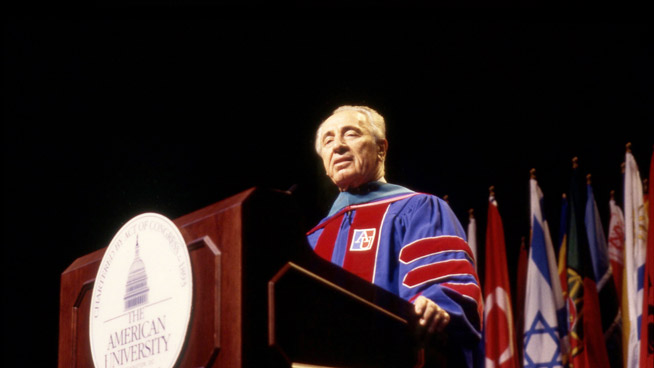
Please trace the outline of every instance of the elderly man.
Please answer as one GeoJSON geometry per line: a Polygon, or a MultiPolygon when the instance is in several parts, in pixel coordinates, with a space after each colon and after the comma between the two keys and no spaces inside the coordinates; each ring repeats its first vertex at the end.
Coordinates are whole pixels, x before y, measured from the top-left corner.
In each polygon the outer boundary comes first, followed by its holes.
{"type": "Polygon", "coordinates": [[[421,324],[430,333],[444,331],[456,348],[449,358],[448,366],[469,367],[475,366],[479,357],[482,313],[481,293],[471,251],[465,240],[463,228],[446,202],[432,195],[417,193],[401,186],[386,183],[384,164],[388,148],[384,119],[373,109],[363,106],[341,106],[323,122],[317,131],[315,147],[322,160],[327,174],[341,191],[327,217],[308,233],[309,242],[318,255],[387,290],[413,303],[421,324]]]}

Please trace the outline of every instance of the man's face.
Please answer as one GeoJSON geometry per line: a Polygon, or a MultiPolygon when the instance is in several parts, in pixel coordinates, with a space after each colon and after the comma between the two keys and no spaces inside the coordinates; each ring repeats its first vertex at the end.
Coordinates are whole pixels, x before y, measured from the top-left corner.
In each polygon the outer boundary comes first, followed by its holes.
{"type": "Polygon", "coordinates": [[[383,175],[383,159],[386,147],[386,141],[377,144],[365,120],[367,116],[356,111],[346,110],[332,115],[323,123],[319,138],[320,154],[327,174],[341,191],[357,187],[370,181],[378,179],[383,175]]]}

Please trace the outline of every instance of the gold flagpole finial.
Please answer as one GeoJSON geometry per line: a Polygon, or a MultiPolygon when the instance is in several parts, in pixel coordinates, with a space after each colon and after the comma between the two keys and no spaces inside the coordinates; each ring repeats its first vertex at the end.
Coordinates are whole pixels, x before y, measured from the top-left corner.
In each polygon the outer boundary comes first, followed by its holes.
{"type": "Polygon", "coordinates": [[[563,199],[567,199],[567,197],[566,193],[563,193],[562,196],[563,199]]]}
{"type": "Polygon", "coordinates": [[[494,190],[495,188],[492,184],[489,188],[489,192],[490,196],[495,197],[495,193],[494,190]]]}
{"type": "Polygon", "coordinates": [[[574,156],[576,157],[573,157],[572,161],[572,165],[573,169],[579,168],[578,167],[578,157],[574,156]]]}
{"type": "Polygon", "coordinates": [[[472,208],[471,207],[468,211],[469,215],[469,219],[474,219],[474,209],[472,208]]]}
{"type": "Polygon", "coordinates": [[[591,174],[587,174],[586,177],[586,183],[589,185],[591,185],[592,181],[591,180],[591,174]]]}
{"type": "Polygon", "coordinates": [[[610,193],[610,199],[613,200],[614,200],[615,194],[615,190],[611,190],[610,193]]]}
{"type": "Polygon", "coordinates": [[[536,177],[536,169],[534,168],[533,167],[530,171],[530,179],[534,179],[535,181],[536,177]]]}
{"type": "Polygon", "coordinates": [[[447,194],[443,196],[443,200],[447,203],[449,204],[449,197],[447,194]]]}
{"type": "Polygon", "coordinates": [[[627,153],[631,153],[631,146],[632,146],[631,142],[628,142],[626,145],[626,151],[627,153]]]}

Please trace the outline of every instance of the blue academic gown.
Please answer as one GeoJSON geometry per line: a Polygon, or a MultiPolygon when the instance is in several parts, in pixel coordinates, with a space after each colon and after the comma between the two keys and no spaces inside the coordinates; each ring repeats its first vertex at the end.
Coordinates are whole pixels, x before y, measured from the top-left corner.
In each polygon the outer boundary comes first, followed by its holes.
{"type": "Polygon", "coordinates": [[[432,300],[449,313],[451,320],[445,331],[453,346],[461,347],[450,359],[450,366],[475,367],[479,364],[482,319],[483,315],[482,296],[471,250],[467,244],[464,230],[448,204],[436,196],[415,192],[401,186],[379,182],[372,182],[355,192],[340,192],[327,217],[308,233],[308,240],[315,252],[323,258],[411,302],[421,295],[432,300]]]}

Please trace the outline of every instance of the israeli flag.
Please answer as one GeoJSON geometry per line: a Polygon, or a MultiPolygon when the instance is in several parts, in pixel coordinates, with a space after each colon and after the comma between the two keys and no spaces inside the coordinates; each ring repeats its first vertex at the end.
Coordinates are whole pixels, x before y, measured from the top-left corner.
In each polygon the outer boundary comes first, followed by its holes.
{"type": "Polygon", "coordinates": [[[565,320],[563,297],[557,269],[557,265],[549,229],[541,208],[543,195],[535,179],[530,179],[531,237],[531,244],[527,269],[524,321],[523,362],[523,367],[563,367],[559,327],[565,320]]]}

